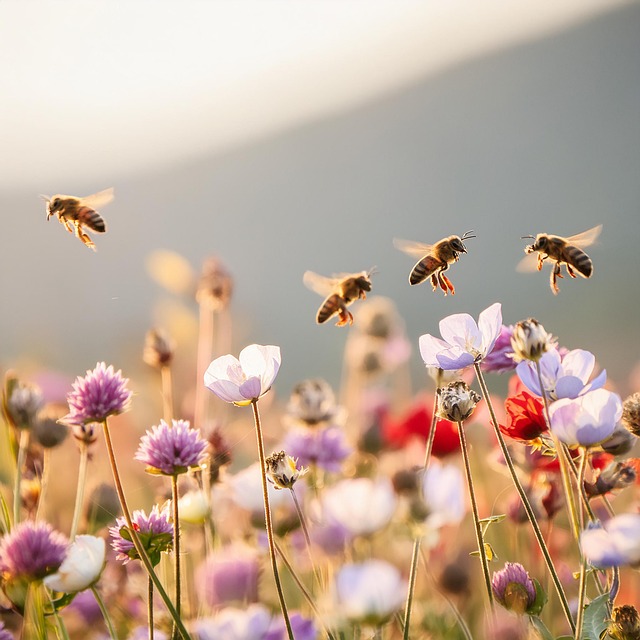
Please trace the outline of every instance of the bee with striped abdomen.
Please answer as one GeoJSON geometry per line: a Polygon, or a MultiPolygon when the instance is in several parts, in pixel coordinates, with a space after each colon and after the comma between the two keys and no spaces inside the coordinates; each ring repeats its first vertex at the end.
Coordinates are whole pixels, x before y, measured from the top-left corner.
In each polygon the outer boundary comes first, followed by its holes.
{"type": "Polygon", "coordinates": [[[95,251],[95,245],[89,236],[83,230],[83,225],[96,232],[103,233],[107,230],[104,219],[96,210],[112,201],[114,196],[113,189],[110,188],[86,197],[78,197],[58,194],[50,197],[42,196],[46,200],[47,221],[53,215],[57,215],[58,219],[70,233],[74,233],[87,246],[95,251]]]}

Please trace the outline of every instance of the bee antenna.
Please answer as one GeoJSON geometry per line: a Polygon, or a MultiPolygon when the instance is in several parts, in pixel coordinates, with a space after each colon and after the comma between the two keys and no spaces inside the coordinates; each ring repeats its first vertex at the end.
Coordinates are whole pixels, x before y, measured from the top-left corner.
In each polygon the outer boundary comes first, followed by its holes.
{"type": "Polygon", "coordinates": [[[377,266],[374,266],[367,271],[367,275],[370,276],[377,274],[378,272],[377,266]]]}
{"type": "Polygon", "coordinates": [[[472,235],[475,232],[472,230],[465,232],[461,239],[461,240],[465,240],[471,238],[475,238],[478,236],[472,235]]]}
{"type": "Polygon", "coordinates": [[[48,196],[41,194],[38,196],[46,202],[50,202],[51,198],[48,196]]]}
{"type": "Polygon", "coordinates": [[[524,236],[521,236],[521,239],[534,239],[536,238],[532,235],[528,235],[524,236]]]}

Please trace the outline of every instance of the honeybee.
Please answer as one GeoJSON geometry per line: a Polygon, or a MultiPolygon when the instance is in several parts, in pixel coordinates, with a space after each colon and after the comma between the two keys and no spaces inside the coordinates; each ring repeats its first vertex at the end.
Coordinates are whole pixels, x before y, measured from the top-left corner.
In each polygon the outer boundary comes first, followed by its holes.
{"type": "Polygon", "coordinates": [[[326,297],[319,309],[316,316],[316,323],[321,324],[337,314],[339,318],[335,326],[343,326],[348,323],[353,325],[353,315],[347,310],[347,306],[359,299],[366,299],[366,293],[371,291],[371,276],[374,272],[374,269],[351,274],[343,273],[328,277],[322,276],[310,271],[304,272],[303,283],[310,289],[321,295],[326,297]]]}
{"type": "Polygon", "coordinates": [[[548,259],[554,263],[550,275],[550,287],[554,295],[558,294],[557,278],[563,278],[560,267],[564,264],[570,277],[576,278],[576,272],[585,278],[591,277],[593,270],[593,261],[582,249],[592,245],[598,237],[602,229],[602,224],[581,233],[567,238],[559,236],[541,233],[536,236],[525,236],[521,238],[530,238],[535,241],[531,244],[526,246],[524,250],[527,255],[518,265],[519,271],[541,270],[544,260],[548,259]],[[537,262],[533,262],[528,255],[537,252],[537,262]]]}
{"type": "Polygon", "coordinates": [[[425,244],[403,240],[394,239],[394,245],[400,250],[412,256],[420,258],[411,271],[408,282],[412,285],[419,284],[430,277],[433,291],[437,291],[438,285],[446,297],[448,292],[455,296],[455,289],[452,283],[444,274],[451,264],[459,260],[459,255],[467,252],[463,241],[470,238],[476,238],[472,231],[468,231],[462,236],[452,235],[443,239],[432,245],[425,244]]]}
{"type": "Polygon", "coordinates": [[[95,244],[83,229],[83,225],[96,232],[103,233],[107,230],[105,222],[96,209],[105,205],[112,201],[114,196],[113,187],[86,197],[78,197],[59,194],[50,197],[41,196],[46,202],[47,220],[55,214],[60,222],[71,233],[75,231],[75,235],[88,247],[95,251],[95,244]]]}

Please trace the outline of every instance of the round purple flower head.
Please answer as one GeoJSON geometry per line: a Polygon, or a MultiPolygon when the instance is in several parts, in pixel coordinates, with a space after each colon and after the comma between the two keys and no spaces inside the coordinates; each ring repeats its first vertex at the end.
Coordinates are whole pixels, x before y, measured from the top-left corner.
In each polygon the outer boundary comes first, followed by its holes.
{"type": "Polygon", "coordinates": [[[500,331],[493,348],[484,358],[481,365],[482,370],[488,372],[503,373],[514,370],[517,364],[513,358],[513,348],[511,344],[511,339],[514,329],[513,325],[506,325],[502,324],[500,331]]]}
{"type": "Polygon", "coordinates": [[[536,588],[528,573],[522,565],[518,563],[511,563],[507,562],[503,570],[494,572],[492,580],[492,586],[494,594],[499,603],[507,609],[518,613],[523,614],[533,605],[536,599],[536,588]]]}
{"type": "Polygon", "coordinates": [[[70,412],[61,420],[68,424],[84,424],[92,422],[103,422],[108,416],[120,414],[128,409],[131,396],[131,392],[127,387],[128,379],[122,377],[121,371],[114,372],[113,366],[106,366],[104,362],[99,362],[93,371],[87,370],[87,374],[84,378],[78,377],[73,384],[72,390],[67,396],[70,412]]]}
{"type": "Polygon", "coordinates": [[[0,572],[6,580],[17,578],[32,581],[41,579],[57,571],[65,558],[68,546],[68,540],[64,535],[56,531],[46,522],[37,523],[27,520],[17,525],[10,534],[5,535],[0,542],[0,572]]]}
{"type": "Polygon", "coordinates": [[[180,420],[173,420],[171,426],[161,419],[160,425],[154,426],[141,438],[139,447],[135,455],[135,459],[145,463],[149,473],[169,475],[171,476],[186,473],[191,467],[199,466],[207,445],[207,441],[201,439],[199,430],[191,429],[188,421],[180,420]]]}
{"type": "Polygon", "coordinates": [[[331,426],[328,427],[320,427],[313,430],[302,428],[295,428],[289,431],[285,437],[284,448],[292,457],[296,458],[301,466],[315,465],[329,472],[340,472],[342,462],[353,450],[348,444],[342,430],[337,427],[331,426]]]}
{"type": "MultiPolygon", "coordinates": [[[[160,553],[171,550],[173,539],[173,525],[169,519],[169,514],[167,510],[160,511],[155,504],[148,516],[143,510],[135,510],[132,515],[132,522],[140,540],[154,566],[160,561],[160,553]]],[[[126,564],[132,559],[140,559],[132,541],[131,535],[128,529],[125,517],[121,516],[116,520],[116,524],[109,529],[112,547],[117,553],[116,558],[126,564]]]]}

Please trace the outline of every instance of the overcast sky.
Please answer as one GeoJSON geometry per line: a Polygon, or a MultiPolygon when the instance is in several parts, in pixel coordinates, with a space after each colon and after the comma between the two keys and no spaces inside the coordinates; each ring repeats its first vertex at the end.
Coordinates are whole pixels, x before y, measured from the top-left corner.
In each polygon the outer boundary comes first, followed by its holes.
{"type": "Polygon", "coordinates": [[[142,171],[236,145],[360,103],[465,58],[559,29],[587,16],[627,3],[614,0],[487,0],[483,1],[439,0],[419,2],[379,1],[329,1],[141,2],[118,3],[111,0],[84,2],[0,2],[0,147],[0,189],[39,185],[40,190],[64,191],[84,181],[142,171]]]}

